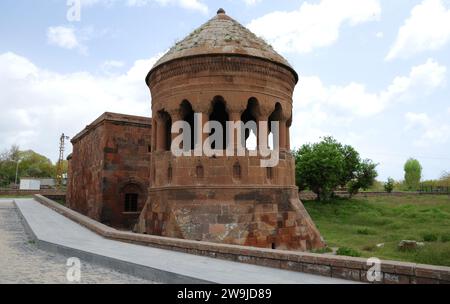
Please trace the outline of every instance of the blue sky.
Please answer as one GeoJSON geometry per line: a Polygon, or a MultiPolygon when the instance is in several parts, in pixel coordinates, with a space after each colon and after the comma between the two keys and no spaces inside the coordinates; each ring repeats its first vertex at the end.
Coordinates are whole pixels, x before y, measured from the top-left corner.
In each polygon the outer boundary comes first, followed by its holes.
{"type": "Polygon", "coordinates": [[[66,0],[2,0],[0,4],[0,144],[0,151],[18,143],[22,149],[32,149],[56,160],[58,153],[58,138],[61,131],[72,136],[105,111],[150,116],[150,96],[144,82],[145,75],[159,56],[180,39],[215,15],[218,8],[223,6],[228,14],[264,38],[289,60],[301,77],[294,98],[294,124],[291,141],[297,147],[304,143],[318,141],[321,136],[332,135],[342,142],[353,145],[364,158],[370,158],[379,164],[379,179],[384,180],[389,176],[399,179],[403,176],[403,164],[411,156],[422,162],[424,178],[438,178],[444,170],[450,171],[450,0],[313,0],[309,1],[229,0],[222,1],[196,0],[82,0],[80,21],[71,22],[66,18],[69,7],[66,0]]]}

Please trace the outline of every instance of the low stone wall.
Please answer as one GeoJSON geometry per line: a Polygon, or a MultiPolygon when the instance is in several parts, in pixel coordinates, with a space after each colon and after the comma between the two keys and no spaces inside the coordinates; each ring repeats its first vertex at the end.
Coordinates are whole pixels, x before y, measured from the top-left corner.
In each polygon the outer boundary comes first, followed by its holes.
{"type": "MultiPolygon", "coordinates": [[[[94,232],[106,238],[121,241],[160,248],[233,261],[264,266],[345,279],[363,282],[367,282],[367,272],[372,265],[367,266],[367,259],[323,254],[265,249],[241,246],[220,244],[162,237],[121,231],[108,227],[40,195],[35,195],[35,199],[44,205],[80,224],[94,232]]],[[[381,283],[392,284],[426,284],[450,283],[450,267],[444,267],[393,261],[381,261],[381,283]]]]}

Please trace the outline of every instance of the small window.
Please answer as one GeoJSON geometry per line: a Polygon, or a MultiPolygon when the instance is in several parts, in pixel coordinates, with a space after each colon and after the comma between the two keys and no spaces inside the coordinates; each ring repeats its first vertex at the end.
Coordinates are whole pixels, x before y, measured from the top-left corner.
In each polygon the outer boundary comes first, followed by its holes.
{"type": "Polygon", "coordinates": [[[168,171],[168,183],[171,183],[172,181],[172,177],[173,173],[172,168],[173,167],[169,166],[168,171]]]}
{"type": "Polygon", "coordinates": [[[125,195],[125,212],[137,212],[138,206],[138,194],[134,193],[128,193],[126,194],[125,195]]]}
{"type": "Polygon", "coordinates": [[[239,163],[235,163],[233,167],[233,177],[236,179],[240,179],[241,177],[241,167],[239,163]]]}
{"type": "Polygon", "coordinates": [[[204,176],[204,170],[202,165],[198,165],[196,168],[196,174],[198,178],[203,178],[204,176]]]}

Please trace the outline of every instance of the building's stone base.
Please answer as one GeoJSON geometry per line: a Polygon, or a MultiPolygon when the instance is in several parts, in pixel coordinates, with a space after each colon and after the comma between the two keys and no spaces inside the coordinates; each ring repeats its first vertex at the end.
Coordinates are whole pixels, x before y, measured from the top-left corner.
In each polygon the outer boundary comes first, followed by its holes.
{"type": "Polygon", "coordinates": [[[217,187],[180,189],[176,187],[153,189],[136,227],[137,232],[163,236],[202,241],[269,248],[305,251],[325,246],[319,232],[299,199],[294,188],[265,187],[261,188],[221,188],[217,187]]]}

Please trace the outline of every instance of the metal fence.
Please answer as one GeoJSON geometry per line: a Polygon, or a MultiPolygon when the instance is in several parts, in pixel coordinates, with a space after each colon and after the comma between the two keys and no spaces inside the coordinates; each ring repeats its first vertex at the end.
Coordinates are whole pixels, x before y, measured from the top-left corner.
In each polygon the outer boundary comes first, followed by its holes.
{"type": "Polygon", "coordinates": [[[421,193],[428,193],[445,194],[450,194],[450,186],[429,186],[421,185],[419,191],[421,193]]]}

